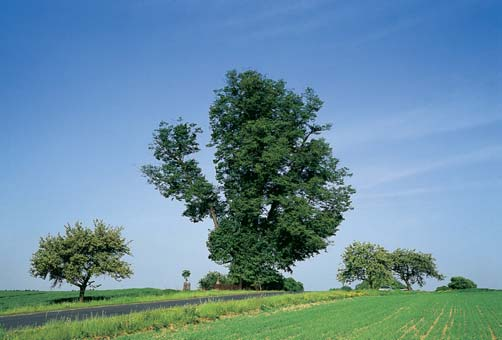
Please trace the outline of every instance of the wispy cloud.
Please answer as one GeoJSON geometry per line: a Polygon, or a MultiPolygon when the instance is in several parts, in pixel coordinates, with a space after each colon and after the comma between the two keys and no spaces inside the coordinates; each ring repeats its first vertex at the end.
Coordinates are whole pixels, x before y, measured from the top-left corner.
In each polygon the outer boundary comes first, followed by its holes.
{"type": "Polygon", "coordinates": [[[359,47],[369,43],[377,41],[385,38],[391,35],[399,32],[413,27],[417,25],[426,20],[430,16],[426,15],[419,15],[421,16],[408,17],[400,20],[383,27],[375,29],[364,35],[354,39],[350,45],[353,47],[359,47]]]}
{"type": "Polygon", "coordinates": [[[494,145],[470,152],[453,156],[439,160],[429,162],[428,164],[419,166],[412,167],[388,173],[372,180],[365,185],[362,186],[362,189],[369,189],[388,183],[411,177],[416,176],[436,170],[444,168],[452,167],[497,159],[497,160],[502,158],[502,145],[494,145]]]}
{"type": "Polygon", "coordinates": [[[319,29],[327,24],[331,18],[333,13],[332,10],[329,11],[330,15],[326,15],[326,11],[323,10],[323,6],[333,3],[331,1],[323,0],[315,0],[309,1],[303,0],[301,1],[273,2],[265,3],[265,6],[253,6],[253,12],[246,16],[232,16],[232,18],[222,22],[223,29],[231,29],[237,31],[241,31],[246,40],[262,40],[284,36],[303,34],[319,29]]]}
{"type": "Polygon", "coordinates": [[[440,186],[436,185],[432,186],[414,187],[401,190],[394,190],[382,192],[372,192],[364,191],[358,194],[357,198],[362,200],[371,199],[391,199],[427,195],[444,192],[452,192],[462,190],[467,190],[491,188],[497,188],[502,186],[502,177],[498,178],[486,180],[463,182],[461,184],[445,185],[440,186]]]}
{"type": "MultiPolygon", "coordinates": [[[[414,109],[402,112],[390,113],[379,113],[356,121],[350,125],[341,125],[334,131],[337,141],[346,141],[344,146],[350,148],[360,146],[364,144],[389,141],[393,142],[414,139],[433,135],[450,133],[502,124],[502,105],[494,103],[485,104],[486,98],[469,95],[457,88],[448,95],[438,99],[428,98],[428,103],[414,109]],[[462,106],[457,105],[462,102],[462,106]]],[[[472,84],[467,81],[467,86],[471,90],[475,88],[483,89],[485,84],[472,84]]]]}
{"type": "MultiPolygon", "coordinates": [[[[246,16],[235,16],[222,22],[221,25],[225,27],[237,27],[248,26],[262,23],[265,21],[273,21],[280,17],[288,16],[299,13],[303,13],[307,11],[311,11],[317,9],[329,1],[323,0],[313,0],[309,1],[303,0],[303,1],[271,2],[266,3],[267,5],[252,13],[246,16]]],[[[294,23],[298,25],[298,22],[294,23]]]]}

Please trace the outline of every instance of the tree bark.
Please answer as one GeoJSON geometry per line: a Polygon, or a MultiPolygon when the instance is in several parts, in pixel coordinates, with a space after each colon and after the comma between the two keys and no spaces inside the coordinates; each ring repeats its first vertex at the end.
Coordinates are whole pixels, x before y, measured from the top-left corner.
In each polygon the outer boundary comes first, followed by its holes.
{"type": "Polygon", "coordinates": [[[84,302],[84,298],[86,287],[87,286],[83,285],[79,287],[80,289],[79,296],[79,300],[80,302],[84,302]]]}
{"type": "Polygon", "coordinates": [[[215,229],[216,229],[220,226],[219,225],[217,218],[216,213],[213,207],[211,205],[210,210],[210,214],[214,224],[215,229]]]}

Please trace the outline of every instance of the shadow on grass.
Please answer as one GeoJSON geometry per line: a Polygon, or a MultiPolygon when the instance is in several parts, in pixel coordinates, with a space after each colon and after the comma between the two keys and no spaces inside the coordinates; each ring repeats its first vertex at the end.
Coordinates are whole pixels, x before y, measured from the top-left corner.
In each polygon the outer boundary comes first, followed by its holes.
{"type": "MultiPolygon", "coordinates": [[[[74,303],[79,302],[79,300],[78,295],[77,297],[63,298],[55,299],[51,302],[54,304],[70,303],[74,303]]],[[[84,298],[84,302],[98,301],[102,301],[111,299],[111,297],[107,296],[85,296],[84,298]]]]}

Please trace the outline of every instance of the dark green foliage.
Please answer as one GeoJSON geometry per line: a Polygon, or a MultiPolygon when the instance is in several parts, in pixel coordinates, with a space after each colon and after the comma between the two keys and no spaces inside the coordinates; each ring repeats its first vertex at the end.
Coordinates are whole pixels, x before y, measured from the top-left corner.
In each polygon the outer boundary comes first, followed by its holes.
{"type": "Polygon", "coordinates": [[[356,290],[360,290],[371,289],[371,288],[368,283],[367,281],[362,281],[361,283],[357,284],[355,288],[356,290]]]}
{"type": "Polygon", "coordinates": [[[447,291],[451,289],[447,286],[440,286],[436,288],[436,291],[447,291]]]}
{"type": "Polygon", "coordinates": [[[337,279],[343,283],[349,283],[360,280],[366,282],[369,289],[374,289],[393,281],[392,271],[391,273],[392,260],[390,254],[382,246],[366,242],[354,242],[346,248],[342,255],[343,267],[339,269],[337,279]]]}
{"type": "Polygon", "coordinates": [[[205,276],[200,279],[198,284],[200,289],[209,290],[213,289],[215,285],[218,281],[222,284],[234,284],[235,282],[230,278],[226,275],[220,273],[216,271],[209,271],[205,276]]]}
{"type": "Polygon", "coordinates": [[[421,288],[425,283],[425,277],[432,277],[441,280],[445,278],[439,273],[436,267],[435,260],[431,254],[427,254],[407,249],[397,249],[392,254],[392,271],[405,283],[408,290],[411,290],[413,284],[418,284],[421,288]]]}
{"type": "Polygon", "coordinates": [[[103,221],[94,220],[94,229],[84,227],[79,221],[73,226],[65,225],[65,235],[49,236],[40,239],[39,248],[32,256],[30,273],[35,277],[48,278],[53,284],[53,288],[65,281],[80,288],[80,301],[84,301],[84,294],[87,287],[96,287],[92,278],[106,275],[118,280],[130,277],[133,273],[129,264],[121,259],[125,255],[131,255],[129,244],[121,235],[122,228],[104,225],[103,221]]]}
{"type": "Polygon", "coordinates": [[[398,290],[406,288],[406,287],[403,283],[392,277],[389,280],[380,282],[377,286],[372,288],[367,281],[363,281],[357,285],[355,286],[356,290],[371,289],[385,287],[387,286],[392,288],[393,289],[398,290]]]}
{"type": "Polygon", "coordinates": [[[468,289],[477,288],[477,285],[471,280],[464,277],[458,276],[456,277],[452,277],[448,286],[451,289],[456,289],[454,290],[463,289],[468,289]]]}
{"type": "Polygon", "coordinates": [[[191,274],[192,273],[188,270],[183,270],[182,273],[182,277],[186,280],[184,281],[188,281],[189,278],[191,274]]]}
{"type": "MultiPolygon", "coordinates": [[[[390,280],[380,282],[380,284],[376,287],[373,288],[390,287],[393,289],[402,289],[407,287],[397,279],[393,277],[389,279],[390,280]]],[[[364,281],[356,285],[356,289],[372,289],[367,281],[364,281]]]]}
{"type": "Polygon", "coordinates": [[[296,280],[290,277],[286,278],[285,277],[283,284],[283,290],[290,292],[303,292],[304,290],[304,288],[302,282],[296,280]]]}
{"type": "Polygon", "coordinates": [[[353,290],[350,286],[344,285],[339,288],[330,288],[329,291],[335,291],[339,290],[344,291],[351,291],[353,290]]]}
{"type": "Polygon", "coordinates": [[[216,91],[216,99],[210,108],[211,146],[215,148],[216,185],[211,184],[204,176],[193,156],[200,149],[195,137],[202,131],[194,124],[182,123],[171,125],[163,122],[155,133],[151,148],[160,164],[143,166],[142,171],[163,196],[185,202],[184,215],[196,222],[210,215],[215,227],[210,233],[207,244],[211,260],[229,267],[230,275],[242,284],[249,283],[259,290],[276,279],[279,271],[291,271],[295,263],[316,255],[330,244],[329,238],[336,233],[346,211],[350,208],[353,188],[344,182],[349,173],[347,169],[339,166],[328,143],[318,136],[331,127],[316,123],[317,113],[323,104],[311,88],[300,94],[287,89],[284,81],[274,81],[255,71],[238,72],[229,71],[225,88],[216,91]]]}
{"type": "Polygon", "coordinates": [[[384,284],[393,288],[394,289],[398,290],[407,288],[405,284],[404,284],[400,281],[394,278],[393,279],[391,282],[384,284]]]}

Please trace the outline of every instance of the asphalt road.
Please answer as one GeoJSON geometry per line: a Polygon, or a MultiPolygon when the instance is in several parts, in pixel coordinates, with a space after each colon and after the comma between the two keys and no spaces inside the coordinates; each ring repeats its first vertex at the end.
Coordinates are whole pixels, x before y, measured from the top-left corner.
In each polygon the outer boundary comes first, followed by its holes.
{"type": "Polygon", "coordinates": [[[39,326],[53,320],[81,320],[93,317],[106,317],[127,314],[135,312],[145,311],[154,309],[165,308],[188,305],[195,305],[207,302],[214,301],[241,300],[246,298],[268,296],[283,294],[282,292],[266,292],[262,293],[241,294],[212,297],[195,298],[179,300],[169,300],[153,302],[139,303],[119,305],[113,305],[97,307],[82,308],[66,310],[52,311],[23,314],[0,316],[0,326],[7,330],[10,329],[29,326],[39,326]]]}

